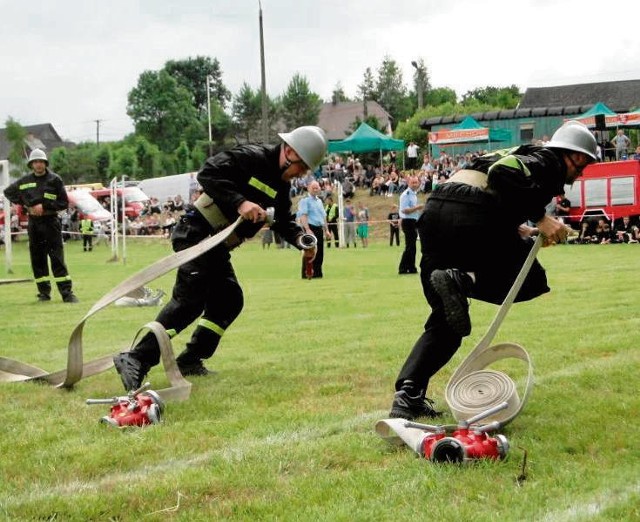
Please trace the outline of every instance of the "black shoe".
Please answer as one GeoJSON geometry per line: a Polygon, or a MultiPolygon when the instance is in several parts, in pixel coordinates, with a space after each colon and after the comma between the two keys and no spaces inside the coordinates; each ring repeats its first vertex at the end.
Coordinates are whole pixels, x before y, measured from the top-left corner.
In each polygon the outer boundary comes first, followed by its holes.
{"type": "Polygon", "coordinates": [[[78,303],[79,301],[79,299],[72,293],[70,293],[63,296],[63,302],[68,303],[78,303]]]}
{"type": "Polygon", "coordinates": [[[178,362],[178,367],[180,371],[183,376],[207,376],[214,375],[217,373],[209,370],[203,365],[202,361],[198,361],[193,363],[182,363],[178,362]]]}
{"type": "Polygon", "coordinates": [[[135,358],[128,352],[124,352],[114,356],[113,361],[116,369],[122,381],[124,387],[127,392],[140,388],[149,370],[149,368],[141,362],[135,358]]]}
{"type": "Polygon", "coordinates": [[[48,294],[39,293],[37,296],[38,301],[43,302],[50,301],[51,299],[50,295],[48,294]]]}
{"type": "Polygon", "coordinates": [[[425,417],[434,418],[442,416],[442,412],[437,411],[432,407],[433,401],[419,393],[415,396],[411,396],[407,390],[403,389],[395,393],[394,398],[389,416],[392,418],[403,418],[409,420],[413,420],[419,417],[425,417]]]}
{"type": "Polygon", "coordinates": [[[468,275],[456,269],[447,269],[445,270],[434,270],[431,275],[430,280],[432,285],[442,301],[447,322],[454,332],[461,337],[469,335],[471,331],[471,323],[468,310],[469,306],[465,284],[463,277],[469,278],[468,275]]]}

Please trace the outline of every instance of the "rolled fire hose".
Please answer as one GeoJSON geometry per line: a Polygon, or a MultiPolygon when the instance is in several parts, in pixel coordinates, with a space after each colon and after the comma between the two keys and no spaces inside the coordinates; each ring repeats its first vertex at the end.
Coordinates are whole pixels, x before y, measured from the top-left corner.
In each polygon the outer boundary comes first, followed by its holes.
{"type": "Polygon", "coordinates": [[[505,343],[489,346],[496,334],[529,272],[543,241],[542,235],[538,235],[517,277],[499,309],[487,332],[476,346],[457,368],[448,382],[445,392],[445,398],[454,417],[459,421],[470,418],[503,402],[508,402],[508,407],[483,420],[487,422],[498,421],[502,427],[509,423],[522,411],[533,387],[533,365],[528,353],[522,346],[514,343],[505,343]],[[519,359],[524,362],[528,368],[523,397],[519,397],[516,383],[505,372],[487,369],[490,365],[507,358],[519,359]]]}
{"type": "MultiPolygon", "coordinates": [[[[105,371],[113,366],[113,353],[84,363],[83,358],[82,334],[85,323],[90,317],[122,297],[224,242],[235,230],[242,220],[240,216],[236,221],[214,235],[189,248],[165,257],[130,277],[114,288],[95,303],[74,329],[69,340],[67,365],[66,369],[50,373],[37,367],[4,357],[0,357],[0,382],[12,382],[34,380],[42,381],[57,387],[71,388],[83,378],[105,371]]],[[[191,384],[183,378],[178,369],[168,335],[160,323],[153,321],[142,327],[136,335],[136,339],[144,329],[150,330],[156,337],[160,347],[162,362],[171,387],[156,392],[165,400],[183,400],[189,397],[191,384]]]]}

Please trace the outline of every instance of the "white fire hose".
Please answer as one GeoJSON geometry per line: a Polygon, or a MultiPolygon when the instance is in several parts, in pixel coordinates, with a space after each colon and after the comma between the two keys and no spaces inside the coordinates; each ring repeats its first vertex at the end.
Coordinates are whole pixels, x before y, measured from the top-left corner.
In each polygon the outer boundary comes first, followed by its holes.
{"type": "MultiPolygon", "coordinates": [[[[130,277],[121,283],[96,302],[74,329],[69,340],[67,365],[66,369],[50,373],[37,367],[8,358],[0,357],[0,382],[10,382],[40,380],[57,387],[71,388],[83,378],[105,371],[113,366],[113,353],[85,363],[83,357],[82,334],[85,322],[92,316],[120,298],[222,243],[231,235],[242,220],[240,216],[236,221],[214,235],[189,248],[165,257],[130,277]]],[[[169,338],[164,328],[160,323],[153,321],[143,326],[136,335],[136,339],[143,330],[150,330],[156,337],[160,347],[162,362],[171,387],[161,390],[156,390],[163,400],[184,400],[189,397],[191,385],[181,374],[177,366],[169,338]]]]}
{"type": "Polygon", "coordinates": [[[538,235],[518,275],[485,335],[454,372],[447,385],[444,396],[455,419],[461,421],[505,402],[509,406],[488,418],[486,422],[497,421],[502,427],[512,421],[522,410],[533,387],[533,365],[528,353],[522,346],[514,343],[505,343],[489,346],[496,334],[529,272],[543,241],[542,235],[538,235]],[[507,358],[519,359],[527,365],[527,378],[522,399],[518,393],[516,383],[505,372],[487,369],[490,365],[507,358]]]}

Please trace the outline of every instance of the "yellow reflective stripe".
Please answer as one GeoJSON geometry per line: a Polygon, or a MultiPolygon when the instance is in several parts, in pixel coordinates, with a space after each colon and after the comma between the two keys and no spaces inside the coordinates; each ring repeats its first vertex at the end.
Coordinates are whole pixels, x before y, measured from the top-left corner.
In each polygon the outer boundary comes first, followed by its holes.
{"type": "Polygon", "coordinates": [[[503,166],[511,168],[522,171],[527,177],[532,176],[530,171],[516,156],[510,155],[502,158],[497,161],[490,166],[488,170],[489,174],[496,166],[503,166]]]}
{"type": "Polygon", "coordinates": [[[26,183],[18,186],[20,190],[25,190],[30,188],[34,188],[36,187],[36,183],[34,182],[30,182],[32,183],[26,183]]]}
{"type": "Polygon", "coordinates": [[[277,191],[273,189],[264,183],[254,177],[249,180],[248,184],[259,190],[267,195],[273,199],[276,197],[277,191]]]}
{"type": "Polygon", "coordinates": [[[213,322],[203,318],[202,318],[197,322],[198,326],[202,326],[204,328],[208,329],[221,336],[224,334],[225,330],[218,325],[214,323],[213,322]]]}
{"type": "Polygon", "coordinates": [[[172,338],[176,336],[177,335],[177,331],[174,329],[167,329],[166,332],[169,338],[172,338]]]}
{"type": "Polygon", "coordinates": [[[67,281],[71,281],[71,277],[68,275],[66,276],[58,277],[53,279],[55,283],[67,281]]]}
{"type": "Polygon", "coordinates": [[[47,193],[45,191],[44,196],[45,199],[54,200],[57,198],[57,194],[47,193]]]}
{"type": "Polygon", "coordinates": [[[40,283],[42,282],[49,281],[49,276],[42,276],[44,277],[36,278],[35,281],[36,283],[40,283]]]}

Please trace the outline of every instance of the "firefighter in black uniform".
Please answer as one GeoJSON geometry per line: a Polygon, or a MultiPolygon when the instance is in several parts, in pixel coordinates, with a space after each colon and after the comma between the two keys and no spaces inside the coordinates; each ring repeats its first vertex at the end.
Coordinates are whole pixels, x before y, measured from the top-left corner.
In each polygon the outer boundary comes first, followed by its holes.
{"type": "MultiPolygon", "coordinates": [[[[185,349],[176,359],[182,375],[206,375],[210,373],[202,361],[212,356],[223,334],[243,309],[243,295],[232,266],[230,252],[245,239],[255,236],[264,226],[268,208],[273,207],[274,213],[271,229],[300,250],[305,258],[313,260],[316,248],[305,249],[306,237],[291,211],[291,180],[316,169],[326,154],[327,142],[324,132],[319,127],[305,126],[280,135],[284,143],[275,146],[261,145],[242,145],[209,158],[196,177],[204,192],[194,204],[186,207],[186,211],[174,228],[172,235],[173,250],[179,251],[194,245],[237,220],[239,214],[244,219],[227,241],[179,267],[171,299],[155,319],[163,325],[171,338],[199,318],[197,325],[185,349]]],[[[151,367],[159,363],[160,353],[155,335],[149,333],[142,338],[132,351],[122,353],[114,357],[114,364],[127,391],[138,388],[151,367]]]]}
{"type": "MultiPolygon", "coordinates": [[[[430,378],[450,360],[472,329],[468,309],[468,297],[501,305],[533,245],[532,234],[543,234],[543,246],[564,242],[568,229],[559,221],[545,213],[545,207],[553,197],[564,193],[564,184],[572,184],[586,166],[596,160],[596,139],[584,125],[572,120],[559,128],[545,147],[525,145],[513,149],[495,152],[478,158],[466,169],[459,171],[433,191],[418,222],[422,253],[421,266],[421,280],[423,291],[431,310],[422,334],[416,342],[397,378],[390,416],[411,419],[422,416],[434,417],[439,415],[425,395],[430,378]],[[526,226],[527,221],[535,223],[535,227],[526,226]]],[[[549,291],[545,271],[537,261],[532,266],[515,300],[529,300],[549,291]]]]}
{"type": "Polygon", "coordinates": [[[41,149],[34,149],[30,154],[27,165],[33,171],[7,187],[3,193],[13,203],[22,205],[29,214],[28,227],[29,248],[32,268],[38,291],[37,298],[41,301],[51,301],[51,283],[49,277],[48,257],[51,261],[51,269],[59,291],[65,304],[79,302],[72,290],[72,282],[65,264],[64,257],[61,223],[57,213],[68,208],[68,197],[62,179],[48,168],[48,160],[46,154],[41,149]]]}

